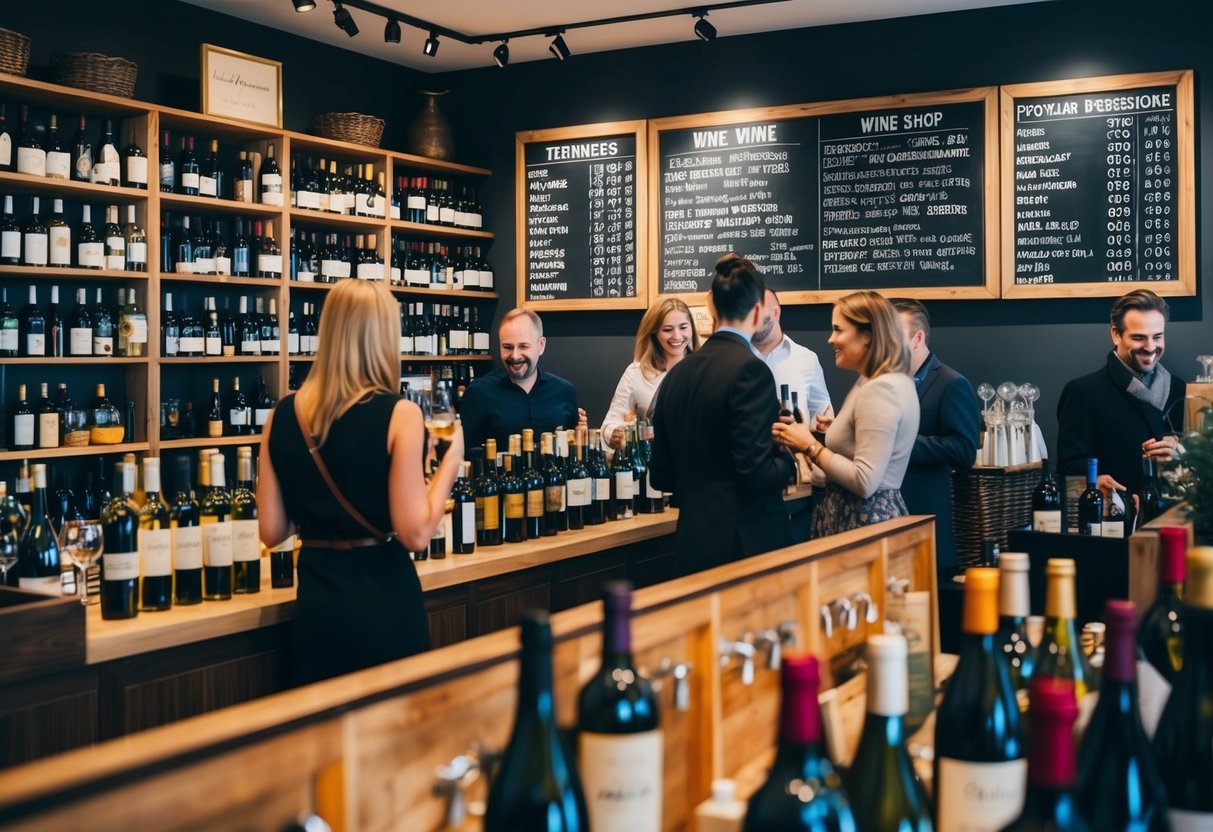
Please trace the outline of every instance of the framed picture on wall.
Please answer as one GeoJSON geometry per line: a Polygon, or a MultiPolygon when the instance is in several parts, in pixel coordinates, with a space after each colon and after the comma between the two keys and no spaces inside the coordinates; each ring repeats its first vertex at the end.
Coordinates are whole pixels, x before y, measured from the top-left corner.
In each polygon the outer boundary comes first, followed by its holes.
{"type": "Polygon", "coordinates": [[[223,117],[282,128],[281,62],[271,60],[204,43],[201,46],[201,100],[203,114],[223,117]]]}

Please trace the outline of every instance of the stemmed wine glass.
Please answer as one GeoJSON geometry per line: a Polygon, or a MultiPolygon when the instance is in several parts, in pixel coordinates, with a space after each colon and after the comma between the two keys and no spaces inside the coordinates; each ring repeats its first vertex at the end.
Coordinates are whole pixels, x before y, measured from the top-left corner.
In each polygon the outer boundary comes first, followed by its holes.
{"type": "Polygon", "coordinates": [[[16,564],[18,551],[18,540],[15,532],[7,531],[0,534],[0,587],[7,584],[7,571],[16,564]]]}
{"type": "Polygon", "coordinates": [[[456,415],[451,400],[450,392],[445,387],[437,386],[430,390],[429,395],[423,400],[422,407],[426,427],[435,438],[442,440],[448,440],[454,435],[455,429],[456,415]]]}
{"type": "Polygon", "coordinates": [[[995,397],[996,393],[994,388],[988,383],[983,382],[979,384],[976,392],[983,402],[983,412],[988,410],[990,403],[995,397]]]}
{"type": "Polygon", "coordinates": [[[82,604],[87,604],[88,580],[88,568],[99,559],[103,550],[103,537],[101,525],[98,520],[73,519],[64,521],[60,534],[60,550],[81,570],[81,584],[80,595],[82,604]]]}

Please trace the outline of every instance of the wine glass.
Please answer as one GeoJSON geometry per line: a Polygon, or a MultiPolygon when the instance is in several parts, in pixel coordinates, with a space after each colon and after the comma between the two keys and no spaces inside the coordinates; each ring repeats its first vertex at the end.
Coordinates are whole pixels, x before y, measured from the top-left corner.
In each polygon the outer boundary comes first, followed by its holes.
{"type": "Polygon", "coordinates": [[[422,409],[425,420],[425,425],[432,435],[440,440],[448,440],[455,434],[456,415],[453,407],[449,390],[441,386],[434,386],[422,404],[422,409]]]}
{"type": "Polygon", "coordinates": [[[1018,395],[1019,388],[1014,382],[1006,381],[999,385],[996,391],[998,398],[1004,402],[1004,406],[1006,410],[1010,410],[1013,401],[1018,395]]]}
{"type": "Polygon", "coordinates": [[[12,531],[0,533],[0,586],[6,585],[7,579],[7,571],[17,563],[18,543],[17,535],[12,531]]]}
{"type": "Polygon", "coordinates": [[[82,604],[87,604],[88,568],[99,559],[103,550],[103,538],[101,525],[98,520],[86,520],[76,519],[64,521],[60,534],[60,550],[81,570],[81,584],[80,595],[82,604]]]}
{"type": "Polygon", "coordinates": [[[983,402],[983,412],[988,410],[990,402],[994,399],[996,392],[994,388],[988,383],[982,382],[978,387],[976,392],[983,402]]]}
{"type": "Polygon", "coordinates": [[[1213,355],[1197,355],[1196,360],[1204,367],[1204,372],[1195,381],[1203,383],[1213,382],[1213,355]]]}

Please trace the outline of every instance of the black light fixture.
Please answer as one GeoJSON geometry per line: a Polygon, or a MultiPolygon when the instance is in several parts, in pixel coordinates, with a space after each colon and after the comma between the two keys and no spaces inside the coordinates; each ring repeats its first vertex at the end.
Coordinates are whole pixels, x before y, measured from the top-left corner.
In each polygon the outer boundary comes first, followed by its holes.
{"type": "Polygon", "coordinates": [[[697,15],[698,19],[695,23],[693,28],[696,36],[703,41],[708,42],[712,42],[717,36],[717,31],[713,24],[706,20],[707,11],[703,11],[697,15]]]}
{"type": "Polygon", "coordinates": [[[339,2],[335,2],[334,15],[334,23],[341,29],[351,38],[355,36],[359,33],[359,29],[350,12],[339,2]]]}
{"type": "Polygon", "coordinates": [[[400,22],[395,18],[388,18],[384,32],[384,39],[385,43],[400,44],[402,35],[400,22]]]}
{"type": "Polygon", "coordinates": [[[304,13],[313,11],[316,7],[316,3],[315,0],[292,0],[294,6],[294,10],[298,13],[304,13]]]}
{"type": "Polygon", "coordinates": [[[493,57],[498,67],[502,68],[506,67],[509,61],[509,49],[507,41],[502,41],[493,51],[493,57]]]}
{"type": "Polygon", "coordinates": [[[570,56],[571,52],[563,38],[562,33],[558,32],[549,45],[549,50],[553,56],[560,60],[565,60],[570,56]]]}
{"type": "Polygon", "coordinates": [[[436,57],[440,44],[437,32],[431,31],[430,35],[424,43],[423,52],[426,56],[432,57],[436,57]]]}

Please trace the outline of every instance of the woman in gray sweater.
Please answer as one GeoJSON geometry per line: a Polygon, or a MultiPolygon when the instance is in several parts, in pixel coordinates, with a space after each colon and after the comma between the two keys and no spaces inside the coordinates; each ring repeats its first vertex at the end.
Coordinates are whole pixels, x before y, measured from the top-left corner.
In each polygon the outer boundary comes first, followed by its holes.
{"type": "Polygon", "coordinates": [[[825,432],[825,444],[816,441],[807,424],[776,422],[772,429],[775,440],[803,454],[824,474],[827,485],[816,506],[812,526],[812,538],[832,534],[908,514],[900,490],[919,425],[919,402],[909,370],[909,348],[891,302],[872,291],[859,291],[841,298],[833,307],[830,344],[833,348],[836,366],[860,374],[832,423],[819,417],[813,429],[825,432]]]}

